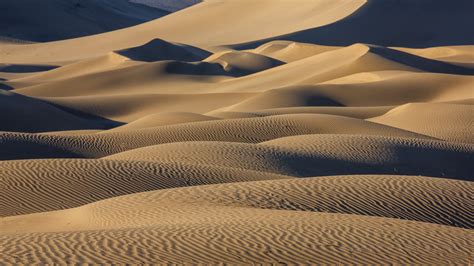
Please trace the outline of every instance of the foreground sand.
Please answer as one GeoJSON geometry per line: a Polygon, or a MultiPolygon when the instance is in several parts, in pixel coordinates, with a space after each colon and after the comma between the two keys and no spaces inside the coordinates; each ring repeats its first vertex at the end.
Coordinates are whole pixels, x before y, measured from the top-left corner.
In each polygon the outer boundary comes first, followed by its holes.
{"type": "Polygon", "coordinates": [[[349,261],[364,263],[467,263],[470,259],[470,250],[473,233],[461,227],[472,228],[467,204],[472,190],[469,183],[451,180],[447,181],[425,177],[395,176],[331,176],[311,178],[301,180],[291,179],[192,187],[149,192],[113,198],[72,209],[5,218],[3,222],[7,232],[1,238],[7,244],[5,251],[9,262],[58,263],[62,262],[77,263],[117,262],[138,263],[164,261],[179,263],[208,262],[248,263],[252,262],[279,263],[287,261],[311,263],[341,263],[349,261]],[[408,188],[398,195],[394,195],[401,186],[408,188]],[[28,249],[30,257],[22,255],[28,249]],[[422,205],[429,202],[429,206],[422,205]]]}
{"type": "Polygon", "coordinates": [[[235,1],[209,0],[159,19],[122,30],[62,41],[31,44],[0,43],[0,264],[118,264],[161,263],[192,264],[292,264],[470,264],[473,258],[473,219],[474,97],[474,53],[469,30],[451,27],[467,18],[472,3],[465,1],[455,4],[434,4],[424,13],[423,24],[411,13],[426,6],[409,1],[302,1],[300,6],[283,0],[235,1]],[[402,39],[372,25],[356,38],[352,32],[368,21],[383,21],[387,31],[400,29],[407,23],[414,23],[402,39]],[[439,7],[452,16],[452,25],[434,24],[424,27],[426,21],[435,23],[439,7]],[[397,28],[395,17],[405,9],[406,17],[397,28]]]}

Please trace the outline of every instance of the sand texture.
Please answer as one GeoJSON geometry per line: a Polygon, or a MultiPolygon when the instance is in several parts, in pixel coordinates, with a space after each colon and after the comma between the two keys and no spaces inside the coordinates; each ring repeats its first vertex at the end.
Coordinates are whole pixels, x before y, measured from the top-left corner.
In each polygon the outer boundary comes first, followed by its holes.
{"type": "Polygon", "coordinates": [[[77,5],[64,0],[30,1],[2,0],[0,8],[0,46],[0,265],[104,264],[283,265],[370,265],[393,264],[416,265],[471,265],[474,258],[474,29],[468,26],[474,11],[473,1],[346,0],[284,0],[124,1],[89,0],[77,5]]]}

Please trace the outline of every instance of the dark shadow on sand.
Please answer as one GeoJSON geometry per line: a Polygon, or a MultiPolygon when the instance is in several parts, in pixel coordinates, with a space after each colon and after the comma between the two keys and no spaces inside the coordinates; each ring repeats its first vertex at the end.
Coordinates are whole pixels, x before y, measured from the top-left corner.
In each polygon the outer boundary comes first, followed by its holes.
{"type": "Polygon", "coordinates": [[[39,72],[51,70],[56,68],[59,66],[45,65],[30,65],[14,64],[10,64],[5,66],[0,66],[0,72],[11,73],[24,73],[39,72]]]}
{"type": "Polygon", "coordinates": [[[458,0],[454,1],[432,0],[415,1],[411,0],[372,0],[351,15],[339,21],[328,25],[261,40],[232,46],[240,50],[253,48],[273,40],[284,40],[334,46],[347,46],[356,43],[363,43],[384,46],[423,48],[437,46],[464,45],[474,45],[474,29],[473,25],[474,1],[470,0],[458,0]]]}

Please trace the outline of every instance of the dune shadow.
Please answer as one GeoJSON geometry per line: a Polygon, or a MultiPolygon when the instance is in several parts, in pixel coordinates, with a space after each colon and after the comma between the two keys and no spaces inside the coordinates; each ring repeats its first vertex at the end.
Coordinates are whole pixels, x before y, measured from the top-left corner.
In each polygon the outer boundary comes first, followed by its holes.
{"type": "Polygon", "coordinates": [[[13,90],[14,88],[6,84],[2,83],[0,83],[0,90],[13,90]]]}
{"type": "Polygon", "coordinates": [[[221,65],[217,63],[203,62],[199,62],[193,63],[178,61],[168,61],[165,66],[164,71],[169,74],[187,75],[198,76],[222,76],[239,77],[243,75],[242,73],[234,71],[226,71],[221,65]]]}
{"type": "Polygon", "coordinates": [[[154,39],[149,42],[143,45],[122,50],[116,51],[119,54],[133,60],[147,62],[153,62],[167,60],[173,60],[189,62],[201,61],[203,59],[209,56],[211,53],[202,49],[188,45],[171,43],[160,39],[154,39]]]}
{"type": "Polygon", "coordinates": [[[123,125],[123,123],[102,117],[86,113],[43,100],[15,93],[10,91],[0,90],[0,120],[0,131],[15,132],[24,132],[33,133],[78,130],[104,130],[123,125]]]}
{"type": "Polygon", "coordinates": [[[294,107],[298,107],[301,106],[316,107],[320,106],[323,107],[345,107],[345,105],[340,102],[333,99],[329,97],[322,95],[315,95],[307,98],[305,104],[297,106],[294,107]]]}
{"type": "MultiPolygon", "coordinates": [[[[60,147],[55,147],[46,141],[42,142],[41,139],[46,139],[48,137],[34,134],[24,135],[28,137],[19,137],[22,136],[15,132],[0,132],[0,161],[17,160],[44,159],[57,158],[84,158],[84,156],[76,152],[60,147]],[[35,136],[41,140],[37,141],[32,141],[32,136],[35,136]]],[[[58,139],[63,139],[60,137],[52,137],[58,139]]]]}
{"type": "Polygon", "coordinates": [[[461,75],[474,75],[474,69],[455,65],[444,62],[422,57],[396,50],[378,46],[371,46],[370,51],[378,55],[393,61],[416,68],[424,71],[436,73],[456,74],[461,75]]]}
{"type": "Polygon", "coordinates": [[[56,1],[36,1],[1,0],[0,5],[0,36],[5,36],[18,42],[47,42],[75,38],[97,34],[133,26],[168,15],[170,12],[156,8],[128,1],[80,0],[56,1]]]}
{"type": "Polygon", "coordinates": [[[125,123],[113,120],[103,117],[95,115],[78,110],[67,107],[53,103],[44,101],[43,102],[52,106],[62,111],[70,114],[74,116],[94,123],[100,125],[96,128],[78,128],[80,129],[75,128],[74,130],[87,129],[103,129],[105,130],[113,128],[124,125],[125,123]]]}
{"type": "Polygon", "coordinates": [[[425,176],[460,180],[467,181],[474,181],[473,172],[474,174],[474,167],[472,163],[473,154],[454,151],[441,150],[420,146],[415,149],[412,147],[398,147],[394,149],[394,156],[399,160],[395,162],[380,164],[371,164],[362,162],[348,161],[342,159],[328,158],[301,157],[297,158],[288,157],[282,158],[302,177],[324,176],[335,175],[362,175],[371,174],[378,175],[382,174],[387,175],[402,175],[425,176]],[[433,162],[440,162],[434,164],[433,162]]]}
{"type": "Polygon", "coordinates": [[[9,64],[4,66],[0,66],[0,72],[11,73],[22,73],[41,72],[51,70],[56,68],[59,66],[45,65],[31,65],[13,64],[9,64]]]}
{"type": "Polygon", "coordinates": [[[378,1],[369,1],[353,14],[343,19],[328,25],[252,42],[232,46],[238,50],[254,48],[267,42],[275,40],[284,40],[334,46],[347,46],[356,43],[364,43],[385,46],[391,46],[421,48],[437,46],[462,45],[474,45],[474,27],[471,26],[474,9],[474,1],[470,0],[446,1],[428,0],[422,1],[400,0],[390,0],[378,1]]]}

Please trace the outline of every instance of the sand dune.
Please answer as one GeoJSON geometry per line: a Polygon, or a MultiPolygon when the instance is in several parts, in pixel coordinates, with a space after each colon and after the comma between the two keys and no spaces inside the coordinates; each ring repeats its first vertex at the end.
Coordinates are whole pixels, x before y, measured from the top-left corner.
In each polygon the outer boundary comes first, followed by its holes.
{"type": "MultiPolygon", "coordinates": [[[[160,221],[155,221],[153,216],[165,211],[165,206],[182,204],[207,208],[224,209],[251,208],[269,210],[282,210],[352,214],[397,218],[470,228],[474,226],[470,218],[469,207],[467,203],[474,188],[470,182],[463,182],[419,176],[352,175],[348,176],[333,176],[302,179],[286,178],[280,181],[281,177],[260,174],[260,178],[270,180],[251,182],[252,178],[240,181],[249,181],[229,184],[201,186],[160,190],[113,198],[113,194],[107,194],[111,199],[100,201],[74,209],[40,214],[23,215],[4,219],[7,231],[17,230],[25,226],[13,223],[22,220],[30,224],[35,220],[41,223],[42,216],[65,216],[69,213],[83,213],[90,217],[80,225],[72,226],[62,222],[50,227],[46,225],[34,225],[39,228],[43,227],[45,232],[53,232],[64,231],[68,228],[97,229],[128,228],[132,223],[136,226],[145,226],[168,223],[167,219],[173,220],[173,216],[184,215],[176,210],[168,210],[176,213],[164,218],[160,221]],[[141,219],[135,214],[143,212],[142,204],[152,208],[151,216],[141,219]],[[397,186],[408,187],[401,195],[394,195],[398,190],[397,186]],[[115,212],[122,216],[121,220],[109,220],[115,212]],[[424,206],[423,202],[432,202],[429,209],[424,206]],[[453,213],[457,215],[456,220],[452,220],[453,213]],[[451,190],[447,193],[443,192],[447,188],[451,190]],[[378,204],[369,204],[374,201],[378,204]],[[360,195],[365,195],[362,199],[360,195]]],[[[61,203],[61,199],[54,199],[54,195],[68,199],[63,195],[51,190],[50,199],[61,203]]],[[[68,167],[73,161],[63,164],[59,161],[49,162],[68,167]]],[[[174,181],[184,181],[185,177],[180,176],[174,181]]],[[[121,189],[121,184],[113,184],[114,188],[121,189]]],[[[39,202],[30,202],[30,204],[42,204],[39,202]]],[[[163,182],[165,187],[169,182],[163,182]]],[[[75,182],[72,178],[68,182],[75,182]]]]}
{"type": "Polygon", "coordinates": [[[255,111],[261,109],[295,107],[300,105],[307,106],[330,106],[334,107],[341,106],[366,107],[371,106],[391,106],[414,102],[447,102],[472,99],[471,85],[474,81],[473,77],[463,77],[452,75],[426,74],[411,74],[398,76],[378,82],[357,83],[327,84],[290,86],[264,91],[259,94],[226,109],[234,111],[255,111]]]}
{"type": "Polygon", "coordinates": [[[74,209],[6,218],[3,223],[8,233],[2,237],[8,261],[29,261],[51,263],[65,260],[59,254],[73,254],[67,257],[68,262],[95,262],[99,261],[128,262],[170,262],[181,263],[197,261],[209,263],[224,262],[273,262],[284,261],[316,263],[350,261],[362,263],[389,262],[426,263],[453,262],[464,263],[469,260],[469,238],[473,234],[465,229],[435,224],[361,215],[331,214],[316,211],[327,204],[335,211],[339,208],[344,212],[380,213],[386,216],[389,209],[394,216],[402,215],[432,222],[445,222],[431,209],[425,209],[414,202],[433,200],[439,204],[429,205],[440,209],[459,206],[458,211],[467,215],[466,209],[459,205],[473,188],[465,184],[420,177],[400,177],[400,182],[413,189],[403,193],[415,201],[407,201],[390,193],[391,188],[397,190],[397,177],[345,176],[292,181],[288,180],[206,187],[185,188],[129,195],[102,201],[74,209]],[[337,196],[328,198],[316,191],[324,192],[326,187],[351,194],[343,202],[354,203],[347,209],[337,201],[337,196]],[[375,201],[397,207],[390,209],[364,204],[357,192],[370,189],[375,201]],[[73,244],[81,243],[84,238],[92,240],[93,245],[80,245],[78,252],[71,252],[70,246],[58,244],[64,241],[73,244]],[[408,213],[404,215],[402,205],[419,210],[415,215],[408,213]],[[50,248],[49,257],[45,256],[41,249],[47,242],[50,248]],[[442,190],[446,185],[453,189],[453,194],[446,195],[442,190]],[[22,255],[22,249],[30,248],[30,256],[22,255]],[[293,246],[285,243],[295,238],[299,239],[293,246]],[[51,219],[56,221],[54,227],[46,222],[51,219]],[[348,182],[334,183],[338,178],[348,182]],[[127,247],[131,242],[135,247],[131,250],[127,247]],[[31,230],[38,233],[28,234],[25,230],[31,230]],[[321,194],[317,204],[313,200],[321,194]],[[399,239],[404,239],[408,243],[400,243],[399,239]],[[153,249],[146,243],[154,243],[153,249]],[[100,248],[101,253],[91,251],[100,248]],[[383,248],[376,243],[384,243],[383,248]],[[445,246],[453,247],[446,251],[445,246]]]}
{"type": "Polygon", "coordinates": [[[302,59],[329,51],[337,49],[338,47],[325,46],[315,45],[304,43],[300,43],[288,41],[271,41],[260,46],[252,50],[256,53],[268,56],[288,63],[302,59]]]}
{"type": "Polygon", "coordinates": [[[209,55],[209,52],[193,47],[170,43],[159,39],[155,39],[143,45],[131,48],[116,51],[121,55],[125,56],[133,60],[151,62],[163,60],[195,61],[199,61],[205,57],[209,55]]]}
{"type": "Polygon", "coordinates": [[[245,52],[226,52],[228,51],[214,54],[205,60],[207,62],[216,62],[222,65],[228,72],[233,72],[237,75],[246,75],[255,73],[269,69],[283,64],[283,62],[272,58],[257,54],[253,53],[245,52]]]}
{"type": "Polygon", "coordinates": [[[439,141],[403,138],[396,138],[343,135],[304,135],[301,136],[281,138],[258,144],[252,144],[221,142],[190,142],[166,144],[136,149],[112,155],[104,159],[143,161],[194,163],[208,165],[218,165],[228,167],[234,167],[294,176],[304,176],[329,175],[355,173],[360,174],[370,174],[374,173],[393,174],[423,175],[465,179],[469,179],[473,170],[466,165],[472,156],[473,150],[472,144],[452,144],[439,141]],[[434,160],[439,161],[438,165],[432,166],[434,160]]]}
{"type": "Polygon", "coordinates": [[[97,55],[110,51],[119,50],[140,45],[152,39],[158,38],[205,48],[227,44],[244,42],[261,39],[327,24],[338,20],[354,12],[365,2],[361,0],[349,1],[304,1],[296,6],[285,0],[262,0],[252,3],[248,0],[244,2],[208,0],[181,11],[141,25],[107,33],[68,40],[41,44],[34,44],[28,47],[15,45],[4,46],[0,53],[4,60],[10,63],[31,62],[33,60],[37,62],[43,62],[77,60],[84,56],[97,55]],[[63,47],[78,47],[74,52],[63,47]],[[201,31],[197,35],[195,29],[207,29],[201,31]],[[245,18],[240,14],[246,14],[245,18]],[[280,17],[276,21],[274,17],[280,17]],[[318,12],[308,12],[313,10],[318,12]]]}
{"type": "Polygon", "coordinates": [[[361,7],[351,14],[331,24],[304,30],[281,36],[277,36],[243,46],[251,46],[271,40],[289,40],[301,42],[313,42],[326,45],[349,45],[357,42],[388,46],[398,46],[416,48],[423,48],[435,46],[458,45],[472,45],[474,41],[474,30],[466,27],[459,27],[459,25],[468,25],[471,18],[471,14],[474,9],[474,3],[469,0],[458,0],[455,4],[442,1],[427,0],[429,1],[390,0],[384,1],[368,0],[361,7]]]}
{"type": "Polygon", "coordinates": [[[37,73],[33,73],[25,77],[13,79],[7,83],[13,87],[28,87],[37,84],[59,80],[63,80],[96,72],[100,72],[127,66],[134,63],[126,59],[126,57],[113,53],[108,53],[108,54],[94,58],[71,63],[48,71],[42,71],[37,73]]]}
{"type": "Polygon", "coordinates": [[[86,116],[77,113],[70,112],[62,107],[53,105],[38,99],[23,96],[8,91],[0,90],[0,122],[2,131],[31,132],[58,131],[63,130],[86,129],[103,129],[112,127],[118,125],[115,123],[110,123],[104,119],[92,119],[91,115],[86,116]]]}
{"type": "Polygon", "coordinates": [[[116,0],[112,3],[108,1],[81,1],[83,2],[48,0],[44,0],[40,2],[35,0],[5,0],[0,3],[0,24],[7,25],[0,30],[0,39],[4,37],[26,41],[31,41],[42,42],[73,38],[106,32],[135,25],[167,15],[169,12],[155,8],[150,8],[142,5],[134,4],[126,0],[116,0]],[[94,20],[99,17],[101,20],[94,20]]]}
{"type": "Polygon", "coordinates": [[[423,103],[418,103],[416,104],[408,104],[397,107],[391,110],[382,116],[376,117],[369,119],[371,121],[395,127],[449,141],[472,143],[474,142],[474,137],[471,131],[474,125],[474,106],[470,105],[441,104],[423,103]]]}
{"type": "Polygon", "coordinates": [[[105,34],[43,44],[6,46],[1,53],[9,63],[34,60],[38,61],[66,61],[80,57],[77,52],[63,48],[70,46],[80,47],[79,54],[86,55],[99,54],[113,50],[118,50],[139,45],[152,39],[159,38],[206,48],[229,44],[237,44],[258,41],[247,46],[255,46],[268,42],[270,38],[277,40],[289,40],[301,42],[335,45],[349,45],[355,43],[368,43],[387,46],[418,47],[449,45],[472,45],[473,41],[469,36],[474,36],[469,27],[460,27],[456,25],[469,25],[473,3],[468,0],[460,0],[455,4],[432,1],[419,3],[407,0],[399,1],[392,0],[388,2],[355,0],[351,1],[303,1],[297,5],[283,0],[274,1],[264,0],[253,3],[247,0],[243,2],[208,0],[177,13],[144,24],[105,34]],[[366,27],[371,29],[360,35],[360,30],[366,27]],[[195,28],[206,29],[195,35],[195,28]],[[397,39],[393,36],[405,36],[397,39]],[[243,18],[240,14],[247,14],[243,18]]]}
{"type": "Polygon", "coordinates": [[[62,97],[48,98],[39,98],[49,102],[84,112],[115,120],[130,122],[148,115],[163,112],[187,112],[206,113],[225,106],[231,105],[237,102],[250,97],[252,93],[220,93],[198,94],[154,94],[143,93],[129,95],[125,94],[97,96],[62,97]]]}
{"type": "Polygon", "coordinates": [[[474,56],[474,51],[472,46],[446,46],[442,47],[433,47],[421,49],[405,48],[401,47],[396,49],[403,51],[420,56],[442,61],[454,63],[472,63],[474,56]]]}
{"type": "Polygon", "coordinates": [[[171,87],[182,86],[185,88],[200,87],[199,83],[206,85],[210,81],[227,76],[229,73],[224,70],[220,64],[216,63],[200,62],[192,63],[176,61],[161,61],[148,64],[137,64],[123,68],[118,68],[103,72],[97,72],[84,75],[23,88],[17,88],[17,92],[25,95],[34,96],[60,97],[69,96],[112,94],[127,94],[127,88],[136,87],[135,92],[148,92],[165,91],[171,87]]]}
{"type": "Polygon", "coordinates": [[[2,265],[61,264],[146,264],[369,265],[392,264],[417,265],[469,265],[472,260],[473,223],[472,219],[474,138],[474,33],[470,24],[474,6],[472,1],[348,0],[202,0],[131,0],[43,1],[7,0],[0,3],[0,37],[0,240],[2,265]]]}
{"type": "MultiPolygon", "coordinates": [[[[190,214],[200,214],[199,218],[208,220],[218,214],[222,220],[196,223],[171,225],[174,221],[164,225],[102,231],[43,233],[5,234],[0,239],[6,244],[4,249],[5,261],[12,263],[40,263],[51,264],[64,262],[71,263],[165,263],[188,264],[199,262],[210,264],[226,263],[280,263],[285,262],[321,264],[350,262],[364,264],[389,263],[426,264],[451,263],[468,264],[470,260],[470,240],[472,233],[468,230],[452,227],[393,219],[351,215],[286,211],[273,211],[240,209],[227,211],[220,209],[208,211],[192,206],[181,210],[190,214]],[[295,241],[294,245],[288,246],[286,241],[295,241]],[[400,243],[399,239],[404,239],[407,243],[400,243]],[[49,252],[43,251],[46,245],[49,252]],[[85,238],[89,244],[84,246],[85,238]],[[71,245],[61,245],[66,242],[71,245]]],[[[170,213],[164,212],[163,217],[170,217],[170,213]]],[[[174,205],[165,207],[174,209],[174,205]]]]}
{"type": "Polygon", "coordinates": [[[287,136],[310,134],[360,134],[426,138],[430,139],[430,137],[362,120],[328,115],[308,114],[299,114],[295,115],[286,115],[257,118],[221,120],[207,121],[155,127],[129,131],[104,133],[92,135],[77,136],[43,135],[19,133],[0,133],[4,142],[0,143],[0,158],[5,159],[52,158],[95,158],[132,149],[153,145],[166,143],[192,141],[218,141],[256,143],[287,136]],[[308,123],[314,119],[318,119],[319,123],[308,123]],[[351,125],[345,128],[346,123],[351,125]]]}
{"type": "Polygon", "coordinates": [[[0,162],[0,169],[2,188],[0,217],[76,207],[102,199],[133,193],[168,188],[220,183],[242,182],[268,179],[273,180],[285,178],[285,176],[230,167],[208,166],[195,164],[177,163],[157,163],[111,160],[88,160],[53,159],[49,160],[32,160],[0,162]],[[71,174],[64,176],[65,171],[71,174]]]}
{"type": "Polygon", "coordinates": [[[195,113],[177,112],[168,112],[166,113],[159,113],[147,115],[143,117],[128,123],[122,126],[116,127],[109,130],[102,132],[105,133],[123,131],[138,130],[136,129],[151,128],[161,126],[180,124],[195,122],[208,121],[220,119],[215,117],[195,113]]]}
{"type": "MultiPolygon", "coordinates": [[[[371,48],[363,45],[353,45],[353,46],[325,52],[310,57],[239,78],[232,78],[232,61],[228,72],[221,64],[205,62],[199,63],[189,63],[170,61],[163,61],[146,64],[140,64],[128,67],[102,71],[68,79],[51,82],[34,86],[23,87],[15,85],[15,81],[4,83],[15,88],[20,93],[32,96],[70,96],[104,94],[123,94],[125,89],[131,86],[136,88],[133,92],[187,93],[218,92],[237,91],[260,92],[271,89],[297,85],[311,85],[341,78],[343,76],[372,71],[412,71],[419,67],[435,72],[439,71],[449,73],[459,71],[459,75],[471,70],[452,65],[440,65],[429,63],[414,63],[410,65],[409,60],[401,64],[396,60],[388,59],[371,52],[371,48]],[[217,82],[223,80],[227,82],[217,82]]],[[[422,80],[428,86],[440,87],[441,83],[456,79],[457,83],[450,86],[470,88],[472,82],[472,76],[448,75],[437,75],[429,73],[422,73],[418,75],[432,75],[432,79],[422,80]]],[[[238,69],[246,69],[247,74],[260,69],[264,70],[276,63],[263,58],[256,59],[253,55],[251,60],[237,60],[233,65],[238,69]]],[[[387,82],[394,79],[409,79],[402,83],[396,81],[396,86],[408,85],[412,82],[418,82],[417,73],[407,73],[411,75],[396,75],[391,79],[382,79],[387,82]]],[[[418,86],[410,85],[404,90],[415,87],[418,91],[418,86]]]]}
{"type": "Polygon", "coordinates": [[[389,106],[363,107],[331,106],[309,106],[303,107],[297,106],[299,107],[287,107],[289,108],[282,107],[260,110],[254,113],[258,116],[278,115],[287,114],[309,113],[322,114],[334,115],[347,117],[362,118],[360,119],[375,117],[384,114],[392,108],[389,106]]]}

